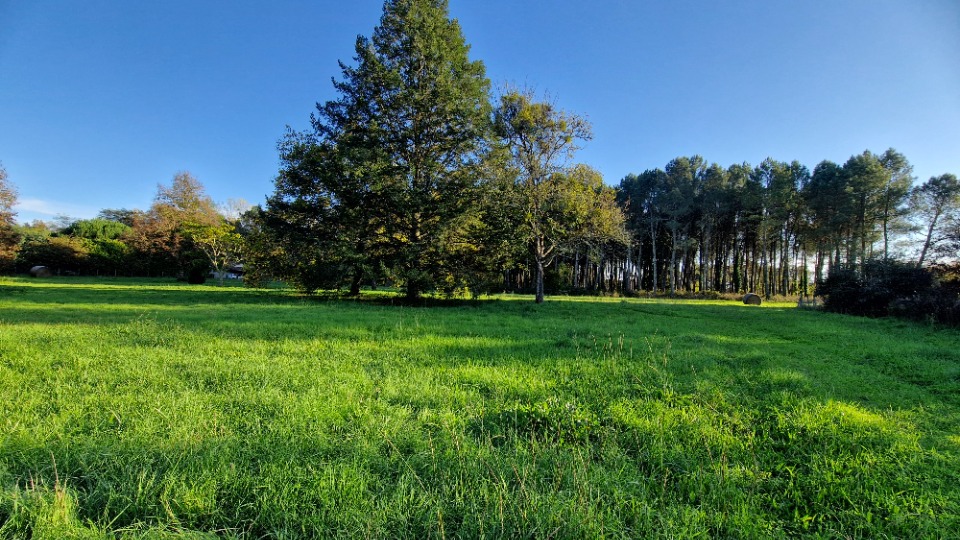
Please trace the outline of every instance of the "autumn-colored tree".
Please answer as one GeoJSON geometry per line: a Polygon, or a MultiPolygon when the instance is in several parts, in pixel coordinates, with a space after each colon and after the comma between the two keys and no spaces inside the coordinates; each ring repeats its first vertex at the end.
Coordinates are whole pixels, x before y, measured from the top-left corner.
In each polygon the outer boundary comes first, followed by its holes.
{"type": "Polygon", "coordinates": [[[19,241],[19,237],[15,229],[15,220],[16,213],[13,208],[17,200],[17,192],[13,184],[9,182],[7,172],[0,162],[0,271],[8,270],[13,265],[19,241]]]}
{"type": "Polygon", "coordinates": [[[176,174],[170,186],[158,185],[158,190],[151,211],[164,217],[181,229],[187,229],[191,227],[218,226],[223,220],[213,200],[207,195],[204,187],[191,173],[184,171],[176,174]]]}
{"type": "Polygon", "coordinates": [[[159,185],[153,205],[147,212],[136,212],[131,217],[132,231],[124,238],[139,255],[137,263],[140,267],[136,269],[137,273],[186,275],[205,271],[207,258],[195,248],[192,238],[194,232],[221,225],[223,220],[201,183],[189,171],[177,173],[169,186],[159,185]]]}

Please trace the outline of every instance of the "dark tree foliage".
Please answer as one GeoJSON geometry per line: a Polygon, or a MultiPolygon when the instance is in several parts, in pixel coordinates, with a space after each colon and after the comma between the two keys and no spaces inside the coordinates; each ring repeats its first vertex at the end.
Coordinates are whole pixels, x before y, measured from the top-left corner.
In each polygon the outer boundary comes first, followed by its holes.
{"type": "Polygon", "coordinates": [[[282,167],[273,193],[260,217],[264,228],[280,247],[277,268],[307,291],[349,283],[352,292],[358,292],[363,279],[383,275],[404,288],[409,298],[464,277],[457,272],[459,232],[476,209],[479,160],[486,143],[489,120],[489,86],[482,63],[471,60],[458,23],[449,18],[446,0],[388,0],[372,38],[357,38],[355,66],[341,65],[343,79],[334,82],[339,98],[318,106],[309,133],[290,133],[280,144],[282,167]]]}
{"type": "Polygon", "coordinates": [[[89,244],[82,239],[65,236],[56,236],[32,239],[23,243],[17,255],[16,266],[18,272],[24,273],[34,266],[47,266],[57,275],[86,273],[89,254],[89,244]]]}
{"type": "Polygon", "coordinates": [[[625,262],[621,253],[610,253],[601,272],[624,272],[622,291],[640,290],[705,293],[712,291],[731,293],[755,292],[765,296],[805,296],[813,293],[812,283],[823,282],[827,275],[847,269],[859,270],[871,259],[905,260],[919,255],[919,266],[932,254],[949,259],[955,257],[960,236],[960,215],[955,177],[944,174],[911,191],[912,167],[904,156],[891,148],[880,155],[867,151],[852,156],[842,165],[823,160],[811,171],[798,162],[784,162],[768,158],[756,166],[740,164],[724,169],[697,156],[676,158],[662,168],[623,178],[617,196],[626,214],[631,241],[625,262]],[[926,241],[910,243],[911,227],[926,234],[926,241]]]}
{"type": "MultiPolygon", "coordinates": [[[[263,235],[277,248],[271,257],[277,274],[290,280],[300,289],[310,291],[340,287],[349,279],[353,293],[358,292],[362,280],[379,269],[378,256],[382,250],[383,236],[382,224],[374,217],[381,214],[378,210],[383,201],[377,196],[379,176],[368,172],[359,163],[355,168],[354,161],[360,161],[363,148],[344,142],[338,144],[311,134],[289,133],[279,147],[285,166],[276,179],[276,193],[267,200],[267,207],[259,214],[258,221],[263,235]]],[[[379,153],[372,146],[369,153],[379,153]]]]}
{"type": "Polygon", "coordinates": [[[919,298],[929,296],[935,292],[937,283],[932,273],[915,265],[892,260],[871,259],[858,266],[847,265],[835,268],[825,280],[817,286],[816,295],[824,297],[824,308],[829,311],[840,313],[873,317],[884,317],[892,314],[891,309],[897,309],[902,315],[908,303],[919,298]]]}

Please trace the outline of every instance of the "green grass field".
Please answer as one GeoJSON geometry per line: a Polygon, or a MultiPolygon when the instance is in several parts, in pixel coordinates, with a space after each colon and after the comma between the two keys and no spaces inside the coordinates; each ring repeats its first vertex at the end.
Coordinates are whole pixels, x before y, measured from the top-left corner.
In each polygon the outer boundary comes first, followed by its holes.
{"type": "Polygon", "coordinates": [[[0,538],[505,538],[762,538],[792,536],[827,538],[960,538],[960,333],[906,322],[853,318],[793,309],[788,305],[750,307],[732,302],[683,302],[553,297],[543,306],[515,297],[420,307],[392,305],[383,297],[359,301],[303,299],[290,293],[156,281],[0,279],[0,538]]]}

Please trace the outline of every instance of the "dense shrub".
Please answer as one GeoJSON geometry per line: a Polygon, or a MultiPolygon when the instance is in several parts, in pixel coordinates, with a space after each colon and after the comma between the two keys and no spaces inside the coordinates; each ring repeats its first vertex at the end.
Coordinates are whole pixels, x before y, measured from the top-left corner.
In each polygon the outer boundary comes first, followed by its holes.
{"type": "Polygon", "coordinates": [[[835,268],[826,280],[818,284],[816,295],[824,297],[824,309],[833,312],[873,317],[895,316],[917,320],[926,320],[955,325],[960,324],[960,290],[953,281],[940,281],[934,272],[911,264],[895,261],[870,260],[864,263],[862,268],[843,267],[835,268]]]}
{"type": "Polygon", "coordinates": [[[954,326],[960,326],[960,301],[956,294],[952,295],[946,294],[938,288],[927,293],[907,298],[896,299],[890,304],[889,315],[916,320],[937,322],[954,326]]]}
{"type": "Polygon", "coordinates": [[[64,235],[93,240],[116,240],[131,231],[131,227],[125,224],[110,220],[98,218],[97,219],[79,220],[74,222],[60,233],[64,235]]]}
{"type": "Polygon", "coordinates": [[[57,275],[83,272],[89,253],[89,248],[83,240],[69,237],[30,238],[22,244],[16,258],[16,268],[18,272],[25,273],[34,266],[47,266],[57,275]]]}
{"type": "Polygon", "coordinates": [[[960,326],[960,265],[940,265],[932,267],[928,270],[936,284],[926,291],[904,298],[899,298],[890,304],[890,315],[916,320],[931,321],[954,326],[960,326]]]}
{"type": "Polygon", "coordinates": [[[182,267],[181,272],[178,276],[178,280],[184,280],[190,284],[204,284],[212,269],[209,263],[206,259],[198,257],[195,252],[188,252],[182,263],[182,267]]]}

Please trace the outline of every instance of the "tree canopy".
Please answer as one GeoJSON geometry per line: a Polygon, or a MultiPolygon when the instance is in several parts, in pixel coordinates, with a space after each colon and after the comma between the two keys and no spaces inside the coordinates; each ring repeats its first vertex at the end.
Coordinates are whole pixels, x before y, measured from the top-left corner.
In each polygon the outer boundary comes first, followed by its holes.
{"type": "Polygon", "coordinates": [[[12,266],[18,245],[19,237],[14,227],[16,213],[13,208],[17,200],[17,191],[12,183],[8,179],[8,173],[0,162],[0,272],[12,266]]]}
{"type": "Polygon", "coordinates": [[[912,191],[911,198],[915,210],[925,226],[925,236],[916,266],[923,266],[930,249],[945,241],[950,245],[956,246],[959,239],[956,234],[956,222],[960,208],[960,183],[954,174],[946,174],[933,177],[912,191]]]}
{"type": "Polygon", "coordinates": [[[398,287],[411,300],[433,290],[447,294],[501,290],[528,292],[541,303],[547,291],[626,293],[641,291],[702,294],[755,292],[765,295],[805,295],[837,269],[862,273],[876,261],[910,260],[916,267],[957,260],[960,243],[960,190],[955,175],[943,174],[916,186],[912,164],[893,147],[880,154],[865,150],[840,163],[824,160],[814,166],[768,158],[756,165],[737,163],[725,167],[696,154],[678,156],[660,167],[624,176],[616,188],[607,185],[598,170],[574,160],[577,149],[591,138],[591,126],[583,116],[570,113],[526,90],[506,89],[493,99],[483,63],[472,58],[459,23],[450,17],[447,0],[386,0],[379,23],[369,35],[356,38],[352,63],[341,62],[333,99],[317,105],[306,131],[289,130],[277,144],[281,164],[271,194],[261,208],[236,201],[220,212],[195,176],[181,171],[169,185],[160,185],[148,210],[104,209],[95,220],[57,219],[57,226],[16,226],[13,209],[17,194],[0,165],[0,268],[52,260],[72,271],[185,276],[233,267],[243,255],[252,283],[280,277],[306,292],[341,288],[358,295],[363,285],[398,287]]]}
{"type": "Polygon", "coordinates": [[[590,139],[590,126],[583,118],[563,112],[548,102],[535,102],[527,92],[511,91],[502,95],[494,116],[495,130],[510,157],[503,177],[507,183],[501,191],[502,203],[510,209],[514,219],[511,224],[519,233],[519,238],[526,247],[534,265],[535,277],[535,302],[544,302],[544,278],[546,269],[560,252],[578,243],[624,237],[622,232],[623,217],[614,203],[614,192],[605,187],[598,172],[586,166],[568,167],[567,162],[577,149],[578,141],[590,139]]]}
{"type": "Polygon", "coordinates": [[[388,0],[372,38],[358,37],[354,67],[341,63],[342,79],[333,84],[340,97],[319,106],[311,118],[312,132],[291,134],[279,145],[283,165],[263,215],[263,223],[287,253],[298,253],[298,260],[287,265],[292,277],[307,289],[351,280],[354,292],[368,273],[381,273],[403,287],[411,299],[456,276],[451,274],[456,250],[443,241],[476,209],[479,163],[488,135],[489,86],[482,63],[471,60],[458,23],[450,19],[446,0],[388,0]]]}

